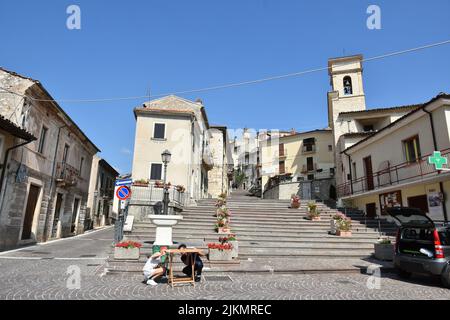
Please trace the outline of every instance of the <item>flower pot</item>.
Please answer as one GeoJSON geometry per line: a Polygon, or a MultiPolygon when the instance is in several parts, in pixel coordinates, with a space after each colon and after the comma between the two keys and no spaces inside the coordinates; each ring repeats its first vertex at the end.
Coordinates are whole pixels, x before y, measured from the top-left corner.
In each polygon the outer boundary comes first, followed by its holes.
{"type": "Polygon", "coordinates": [[[232,254],[233,253],[232,250],[225,250],[213,249],[209,249],[209,256],[208,256],[210,261],[231,261],[233,257],[232,254]]]}
{"type": "Polygon", "coordinates": [[[321,221],[321,217],[319,216],[310,216],[310,220],[313,221],[321,221]]]}
{"type": "Polygon", "coordinates": [[[218,233],[221,234],[227,234],[231,233],[231,229],[228,227],[219,227],[218,229],[218,233]]]}
{"type": "Polygon", "coordinates": [[[296,209],[300,208],[300,203],[291,203],[291,207],[292,209],[296,209]]]}
{"type": "Polygon", "coordinates": [[[114,250],[114,259],[119,260],[139,260],[140,254],[140,249],[138,248],[127,248],[115,247],[114,250]]]}
{"type": "Polygon", "coordinates": [[[352,231],[345,231],[337,230],[337,236],[344,237],[351,237],[352,235],[352,231]]]}
{"type": "Polygon", "coordinates": [[[332,219],[330,221],[330,234],[335,235],[337,234],[337,224],[338,220],[332,219]]]}
{"type": "Polygon", "coordinates": [[[231,251],[232,253],[232,258],[237,258],[238,256],[238,252],[239,248],[238,241],[236,240],[234,241],[229,241],[229,242],[232,246],[233,247],[231,251]]]}
{"type": "Polygon", "coordinates": [[[393,260],[394,252],[394,244],[382,244],[376,243],[375,245],[374,243],[375,258],[379,260],[391,261],[393,260]]]}

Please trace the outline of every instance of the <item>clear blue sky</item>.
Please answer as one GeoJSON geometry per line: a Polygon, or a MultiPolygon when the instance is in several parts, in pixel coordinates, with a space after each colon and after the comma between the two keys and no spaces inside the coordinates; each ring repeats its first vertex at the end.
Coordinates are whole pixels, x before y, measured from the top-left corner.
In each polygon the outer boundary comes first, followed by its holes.
{"type": "MultiPolygon", "coordinates": [[[[99,98],[147,95],[150,87],[152,95],[254,79],[326,66],[329,57],[361,53],[368,57],[450,39],[450,0],[415,1],[407,0],[386,1],[344,0],[339,1],[319,0],[312,1],[238,0],[215,1],[207,0],[154,1],[58,0],[37,1],[17,0],[0,0],[0,66],[40,80],[55,99],[99,98]],[[382,30],[369,30],[366,26],[366,9],[371,4],[380,5],[382,14],[382,30]],[[66,29],[66,8],[71,4],[80,5],[82,15],[82,30],[66,29]]],[[[286,129],[307,130],[327,126],[326,93],[330,88],[328,74],[324,72],[261,84],[184,96],[189,99],[202,98],[212,124],[226,125],[231,128],[286,129]]],[[[450,92],[450,45],[364,64],[365,90],[369,107],[386,107],[427,101],[441,91],[450,92]]],[[[142,104],[143,100],[101,103],[60,103],[66,111],[101,149],[103,157],[122,172],[130,172],[136,122],[131,109],[142,104]]]]}

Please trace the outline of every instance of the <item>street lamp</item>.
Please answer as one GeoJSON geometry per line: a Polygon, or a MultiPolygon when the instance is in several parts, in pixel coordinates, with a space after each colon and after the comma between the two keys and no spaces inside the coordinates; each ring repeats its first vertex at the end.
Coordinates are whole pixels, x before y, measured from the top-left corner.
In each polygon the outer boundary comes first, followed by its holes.
{"type": "Polygon", "coordinates": [[[163,206],[163,213],[164,215],[168,215],[169,193],[169,192],[166,180],[167,178],[167,166],[171,159],[171,155],[170,151],[166,150],[161,154],[163,165],[164,163],[164,187],[163,206]]]}

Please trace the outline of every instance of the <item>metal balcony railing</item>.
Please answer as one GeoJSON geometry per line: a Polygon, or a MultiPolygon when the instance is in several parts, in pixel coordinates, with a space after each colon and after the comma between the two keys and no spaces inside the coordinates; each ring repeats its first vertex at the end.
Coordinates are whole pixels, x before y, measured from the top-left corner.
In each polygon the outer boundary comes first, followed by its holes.
{"type": "MultiPolygon", "coordinates": [[[[439,172],[435,170],[434,166],[428,163],[428,158],[433,154],[429,154],[420,158],[419,160],[412,162],[405,162],[397,165],[389,166],[382,170],[375,172],[371,175],[362,177],[342,184],[337,187],[338,196],[341,197],[362,193],[394,185],[400,185],[403,183],[412,182],[416,180],[420,180],[426,177],[431,177],[439,174],[439,172]]],[[[442,156],[448,159],[448,163],[450,163],[450,149],[446,149],[440,152],[442,156]]]]}
{"type": "Polygon", "coordinates": [[[303,145],[302,148],[302,152],[303,154],[312,153],[316,152],[316,146],[315,144],[311,144],[309,145],[303,145]]]}
{"type": "MultiPolygon", "coordinates": [[[[154,204],[163,200],[164,193],[164,189],[160,187],[155,187],[155,184],[150,184],[147,186],[131,186],[131,201],[135,203],[146,204],[150,205],[154,204]]],[[[178,191],[176,187],[171,186],[169,189],[169,196],[170,204],[174,204],[180,207],[184,207],[185,203],[185,199],[187,199],[186,193],[178,191]]]]}

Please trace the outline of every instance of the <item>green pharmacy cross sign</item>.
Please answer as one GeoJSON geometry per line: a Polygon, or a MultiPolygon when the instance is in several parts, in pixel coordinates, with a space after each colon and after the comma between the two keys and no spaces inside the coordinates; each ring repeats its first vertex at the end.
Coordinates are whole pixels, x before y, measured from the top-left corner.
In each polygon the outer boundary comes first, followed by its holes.
{"type": "Polygon", "coordinates": [[[448,161],[448,159],[442,156],[441,153],[442,152],[436,151],[432,154],[434,155],[428,158],[428,160],[429,164],[434,165],[436,170],[447,170],[442,167],[445,165],[447,165],[448,161]]]}

